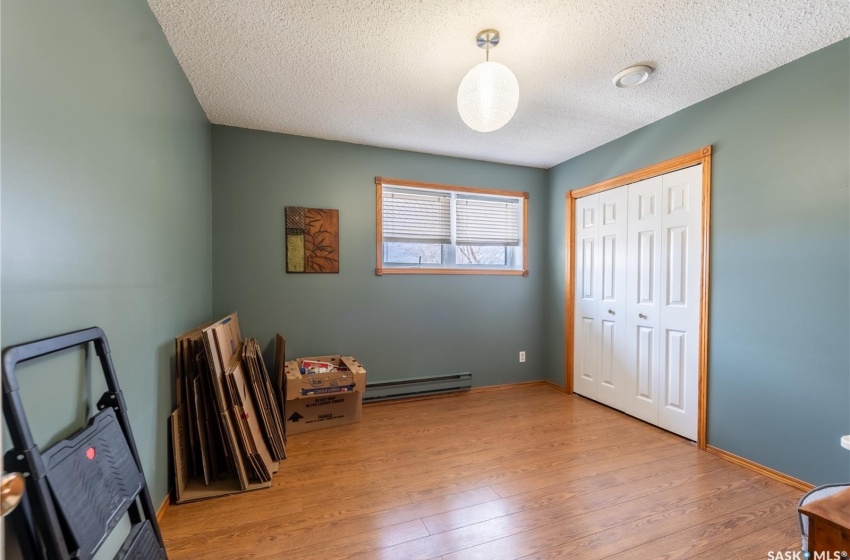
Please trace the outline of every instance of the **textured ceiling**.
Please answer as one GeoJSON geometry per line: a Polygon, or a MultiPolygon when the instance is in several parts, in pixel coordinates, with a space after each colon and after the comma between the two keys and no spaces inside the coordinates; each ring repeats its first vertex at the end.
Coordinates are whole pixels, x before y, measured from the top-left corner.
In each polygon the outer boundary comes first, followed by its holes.
{"type": "Polygon", "coordinates": [[[850,2],[846,0],[464,0],[148,0],[211,123],[401,149],[548,168],[850,35],[850,2]],[[511,67],[520,84],[520,103],[513,120],[497,132],[479,133],[467,128],[456,111],[457,88],[466,72],[485,57],[475,45],[476,32],[490,27],[500,30],[502,41],[490,58],[511,67]],[[636,89],[616,89],[610,82],[615,73],[632,64],[647,64],[658,68],[647,83],[636,89]]]}

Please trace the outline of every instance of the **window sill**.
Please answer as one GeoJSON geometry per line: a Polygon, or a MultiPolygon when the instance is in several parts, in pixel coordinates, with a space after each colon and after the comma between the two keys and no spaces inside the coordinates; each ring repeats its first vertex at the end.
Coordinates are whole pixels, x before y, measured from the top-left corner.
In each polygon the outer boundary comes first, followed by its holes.
{"type": "Polygon", "coordinates": [[[397,274],[404,275],[491,275],[514,276],[528,277],[528,270],[483,269],[455,268],[376,268],[375,272],[377,276],[397,274]]]}

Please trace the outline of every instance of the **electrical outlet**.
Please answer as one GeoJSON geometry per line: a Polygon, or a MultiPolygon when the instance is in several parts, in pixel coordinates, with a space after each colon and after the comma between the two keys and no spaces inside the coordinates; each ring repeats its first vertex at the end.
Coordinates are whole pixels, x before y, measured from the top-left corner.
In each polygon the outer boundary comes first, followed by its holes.
{"type": "Polygon", "coordinates": [[[520,363],[524,363],[526,360],[526,352],[524,351],[520,351],[519,354],[519,361],[520,363]]]}

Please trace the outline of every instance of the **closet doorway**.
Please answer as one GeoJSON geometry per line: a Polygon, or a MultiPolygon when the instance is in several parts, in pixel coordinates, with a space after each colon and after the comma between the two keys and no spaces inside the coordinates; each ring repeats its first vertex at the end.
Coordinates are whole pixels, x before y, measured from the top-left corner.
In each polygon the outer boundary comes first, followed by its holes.
{"type": "Polygon", "coordinates": [[[704,450],[706,445],[706,411],[711,145],[700,150],[567,193],[566,236],[565,388],[693,440],[704,450]]]}

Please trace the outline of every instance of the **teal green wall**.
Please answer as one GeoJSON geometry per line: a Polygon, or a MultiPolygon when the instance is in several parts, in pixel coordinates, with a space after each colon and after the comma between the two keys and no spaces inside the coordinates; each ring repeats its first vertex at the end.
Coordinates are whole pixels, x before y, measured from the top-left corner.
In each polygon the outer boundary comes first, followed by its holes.
{"type": "Polygon", "coordinates": [[[471,371],[477,386],[545,379],[544,362],[543,312],[546,235],[547,173],[543,170],[496,164],[219,126],[213,126],[213,311],[218,315],[237,310],[244,333],[258,338],[270,356],[268,345],[277,331],[287,338],[287,357],[332,353],[353,354],[366,365],[370,381],[471,371]],[[529,276],[483,276],[375,275],[375,176],[529,192],[529,276]],[[340,274],[287,274],[284,259],[284,206],[331,208],[340,210],[340,274]],[[528,361],[520,365],[517,352],[526,350],[528,361]]]}
{"type": "Polygon", "coordinates": [[[847,183],[850,160],[850,42],[845,40],[734,88],[551,169],[549,201],[549,251],[547,319],[547,372],[561,384],[563,377],[563,347],[565,192],[712,144],[714,148],[712,186],[708,443],[814,484],[850,480],[850,454],[838,445],[840,436],[850,432],[850,188],[847,183]]]}
{"type": "MultiPolygon", "coordinates": [[[[166,421],[171,408],[173,336],[211,316],[210,181],[210,127],[154,16],[144,1],[35,2],[28,0],[2,0],[2,347],[96,324],[104,329],[110,341],[118,376],[127,399],[132,425],[156,507],[166,495],[168,466],[166,421]]],[[[22,389],[37,439],[43,443],[62,435],[83,410],[84,387],[80,380],[81,356],[71,353],[21,370],[22,389]]]]}
{"type": "MultiPolygon", "coordinates": [[[[2,284],[2,346],[98,324],[108,333],[155,503],[163,500],[167,486],[166,420],[172,406],[173,335],[212,316],[238,310],[245,333],[260,339],[267,349],[276,331],[288,337],[288,356],[342,352],[360,357],[374,380],[471,370],[477,386],[548,378],[561,383],[563,370],[564,192],[711,144],[714,148],[708,443],[813,483],[850,479],[850,460],[837,439],[850,431],[850,188],[847,183],[850,148],[850,43],[843,41],[546,171],[209,125],[155,19],[144,2],[93,1],[68,3],[3,0],[2,37],[2,284]],[[374,276],[374,175],[529,192],[530,277],[448,276],[374,276]],[[284,270],[284,213],[286,204],[340,209],[341,272],[337,275],[286,274],[284,270]],[[529,353],[525,365],[516,360],[520,349],[529,353]]],[[[71,353],[26,367],[21,381],[37,438],[44,443],[63,435],[83,413],[82,355],[71,353]]]]}

